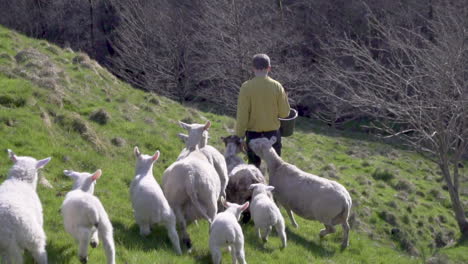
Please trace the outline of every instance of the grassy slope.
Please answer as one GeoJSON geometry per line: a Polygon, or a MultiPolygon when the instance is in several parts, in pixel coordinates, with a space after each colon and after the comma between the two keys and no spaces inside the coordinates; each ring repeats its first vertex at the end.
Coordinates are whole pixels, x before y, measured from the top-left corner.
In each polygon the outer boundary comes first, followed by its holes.
{"type": "MultiPolygon", "coordinates": [[[[206,221],[200,221],[200,226],[191,225],[189,231],[194,241],[195,251],[192,255],[175,256],[164,229],[157,226],[149,238],[141,238],[133,219],[128,189],[134,170],[133,146],[138,145],[143,153],[153,153],[157,149],[161,150],[161,157],[154,169],[154,175],[160,182],[162,173],[175,159],[183,146],[175,135],[183,130],[177,126],[177,120],[201,122],[207,119],[212,120],[211,144],[222,150],[219,137],[226,134],[225,128],[233,128],[234,122],[232,118],[186,107],[172,101],[136,90],[119,81],[84,55],[68,50],[62,50],[43,41],[29,39],[0,27],[0,149],[12,148],[17,154],[43,158],[51,155],[53,160],[41,173],[54,185],[54,189],[48,189],[39,184],[38,191],[43,204],[50,263],[78,263],[76,243],[64,231],[59,210],[65,194],[71,187],[71,181],[62,174],[63,169],[91,172],[101,167],[103,174],[97,185],[95,194],[100,198],[109,214],[114,227],[118,263],[209,263],[208,228],[206,221]],[[97,109],[105,109],[112,117],[104,126],[89,120],[90,114],[97,109]],[[124,139],[126,144],[120,147],[114,146],[110,140],[117,137],[124,139]]],[[[337,175],[352,194],[354,205],[353,229],[349,249],[343,252],[338,249],[342,229],[322,241],[318,239],[320,224],[298,218],[300,229],[294,229],[287,218],[288,247],[283,251],[278,250],[281,241],[274,234],[264,249],[261,245],[251,225],[244,226],[247,261],[253,263],[419,263],[438,251],[433,249],[435,234],[457,238],[457,230],[449,206],[448,194],[440,188],[439,176],[433,164],[413,153],[368,140],[362,135],[340,133],[313,124],[308,120],[299,120],[297,134],[284,140],[284,158],[313,173],[330,177],[337,175]],[[372,179],[376,168],[387,169],[394,178],[386,181],[372,179]],[[402,249],[419,253],[420,257],[411,257],[402,249]],[[390,234],[393,227],[401,231],[395,235],[390,234]]],[[[468,262],[466,254],[467,244],[440,250],[457,263],[468,262]]],[[[105,263],[103,248],[90,249],[90,263],[105,263]]],[[[0,162],[0,180],[4,180],[11,165],[5,153],[0,162]]],[[[224,262],[229,263],[230,257],[224,253],[224,262]]]]}

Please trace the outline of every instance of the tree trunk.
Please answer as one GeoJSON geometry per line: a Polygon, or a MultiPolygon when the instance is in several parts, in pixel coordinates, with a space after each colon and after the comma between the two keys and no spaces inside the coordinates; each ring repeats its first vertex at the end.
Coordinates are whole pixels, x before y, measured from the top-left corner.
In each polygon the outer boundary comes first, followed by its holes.
{"type": "Polygon", "coordinates": [[[461,239],[468,239],[468,222],[465,216],[464,208],[461,204],[457,186],[452,183],[450,172],[448,165],[444,164],[439,164],[446,183],[447,185],[452,205],[452,208],[455,214],[455,218],[459,227],[461,234],[461,239]]]}

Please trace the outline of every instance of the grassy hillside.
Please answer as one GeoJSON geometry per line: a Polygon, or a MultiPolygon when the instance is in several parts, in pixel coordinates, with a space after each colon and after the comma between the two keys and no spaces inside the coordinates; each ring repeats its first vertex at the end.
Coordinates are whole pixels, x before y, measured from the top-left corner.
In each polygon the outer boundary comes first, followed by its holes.
{"type": "MultiPolygon", "coordinates": [[[[44,158],[49,156],[53,158],[41,174],[53,184],[52,189],[39,185],[38,190],[43,205],[50,263],[79,263],[77,256],[77,245],[64,230],[61,217],[58,211],[66,193],[73,183],[61,172],[65,169],[92,172],[101,167],[103,174],[96,186],[95,193],[101,200],[111,219],[114,228],[118,263],[210,263],[208,244],[208,225],[201,220],[199,226],[191,225],[189,231],[194,242],[194,253],[180,256],[174,254],[164,228],[157,226],[149,238],[141,238],[133,218],[128,189],[134,174],[133,146],[139,146],[143,153],[150,154],[159,149],[162,155],[154,169],[154,175],[160,183],[162,172],[175,160],[183,145],[175,135],[182,131],[176,120],[201,123],[209,119],[213,124],[210,143],[222,150],[220,137],[228,134],[225,130],[234,127],[233,118],[181,105],[168,99],[134,89],[118,80],[84,54],[61,49],[44,41],[29,39],[0,26],[0,148],[4,154],[0,156],[0,181],[4,180],[11,165],[5,150],[9,147],[18,154],[44,158]]],[[[300,228],[295,230],[287,218],[288,248],[279,251],[280,239],[274,234],[264,248],[258,240],[251,224],[243,226],[246,242],[247,263],[440,263],[464,263],[468,262],[467,245],[456,244],[458,233],[450,208],[448,193],[441,188],[443,184],[437,168],[431,162],[412,152],[368,139],[365,135],[337,132],[313,123],[309,120],[300,119],[295,136],[284,139],[284,159],[307,171],[340,181],[350,192],[354,202],[350,248],[340,252],[341,229],[321,241],[318,237],[321,224],[297,218],[300,228]],[[437,259],[429,260],[435,254],[437,259]]],[[[105,256],[101,245],[96,249],[90,249],[89,263],[105,263],[105,256]]],[[[468,208],[468,184],[465,177],[462,198],[468,208]]],[[[225,252],[223,261],[230,264],[230,257],[225,252]]],[[[468,163],[462,173],[467,174],[468,163]]]]}

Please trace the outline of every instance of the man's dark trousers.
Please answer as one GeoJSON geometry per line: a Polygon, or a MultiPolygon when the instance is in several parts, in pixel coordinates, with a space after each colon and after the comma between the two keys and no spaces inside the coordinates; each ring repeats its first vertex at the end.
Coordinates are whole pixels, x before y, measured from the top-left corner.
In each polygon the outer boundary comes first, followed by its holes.
{"type": "Polygon", "coordinates": [[[281,156],[281,150],[282,146],[281,141],[281,136],[279,130],[276,130],[272,131],[262,132],[246,131],[246,138],[247,150],[248,162],[249,164],[253,164],[258,168],[260,167],[261,161],[260,157],[257,156],[250,148],[248,144],[253,139],[265,137],[265,138],[270,139],[274,136],[276,137],[276,143],[272,145],[278,155],[281,156]]]}

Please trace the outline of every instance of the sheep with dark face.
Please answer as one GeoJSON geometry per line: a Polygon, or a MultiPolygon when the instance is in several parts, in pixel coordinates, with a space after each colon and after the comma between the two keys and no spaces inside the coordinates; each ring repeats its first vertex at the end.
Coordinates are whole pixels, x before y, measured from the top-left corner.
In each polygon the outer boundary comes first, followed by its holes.
{"type": "Polygon", "coordinates": [[[284,161],[277,154],[272,146],[277,141],[274,136],[272,139],[260,138],[250,141],[249,145],[252,150],[267,163],[270,185],[275,187],[275,198],[286,210],[296,228],[297,224],[293,216],[293,212],[306,219],[319,221],[325,225],[325,229],[321,230],[320,237],[335,232],[335,225],[341,224],[343,228],[343,234],[342,249],[346,248],[349,243],[349,228],[348,220],[352,204],[352,201],[347,189],[337,182],[320,177],[303,171],[295,166],[284,161]]]}
{"type": "MultiPolygon", "coordinates": [[[[252,190],[248,188],[253,184],[260,183],[266,184],[265,178],[261,172],[256,166],[244,163],[244,161],[237,155],[242,152],[241,139],[236,136],[230,136],[222,138],[226,147],[225,153],[224,155],[228,169],[229,175],[229,181],[226,190],[227,201],[241,204],[251,200],[252,194],[252,190]]],[[[242,222],[245,223],[249,221],[250,217],[250,209],[248,209],[243,212],[242,222]]]]}

